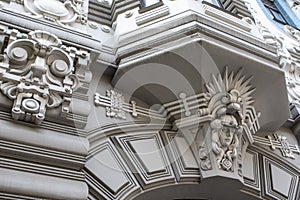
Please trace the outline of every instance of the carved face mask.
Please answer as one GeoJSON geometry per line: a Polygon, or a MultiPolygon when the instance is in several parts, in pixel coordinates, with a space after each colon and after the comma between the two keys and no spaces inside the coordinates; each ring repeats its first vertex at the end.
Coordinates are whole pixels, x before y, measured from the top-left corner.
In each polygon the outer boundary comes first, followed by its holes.
{"type": "Polygon", "coordinates": [[[236,130],[235,129],[235,128],[227,126],[222,126],[224,127],[220,129],[219,134],[220,142],[223,147],[227,147],[232,143],[233,137],[234,134],[236,130]]]}
{"type": "Polygon", "coordinates": [[[233,116],[229,115],[223,115],[225,116],[221,117],[221,122],[223,126],[220,130],[219,132],[219,136],[220,142],[223,147],[227,147],[232,143],[233,137],[235,133],[236,129],[237,131],[238,124],[236,120],[233,116]]]}

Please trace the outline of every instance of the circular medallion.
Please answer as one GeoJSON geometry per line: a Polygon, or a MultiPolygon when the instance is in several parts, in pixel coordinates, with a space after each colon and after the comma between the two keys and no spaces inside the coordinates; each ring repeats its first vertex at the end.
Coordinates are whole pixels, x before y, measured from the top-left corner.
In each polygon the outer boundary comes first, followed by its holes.
{"type": "Polygon", "coordinates": [[[53,63],[51,65],[51,72],[56,76],[61,77],[65,76],[68,72],[69,67],[67,63],[63,60],[58,59],[58,60],[53,61],[53,63]]]}
{"type": "Polygon", "coordinates": [[[24,101],[23,99],[22,106],[25,110],[25,111],[33,113],[37,112],[39,110],[39,106],[40,106],[38,101],[34,99],[25,99],[24,101]]]}
{"type": "Polygon", "coordinates": [[[11,52],[11,58],[18,63],[20,63],[20,64],[26,61],[28,57],[28,55],[27,51],[23,48],[19,47],[16,47],[12,49],[11,52]]]}

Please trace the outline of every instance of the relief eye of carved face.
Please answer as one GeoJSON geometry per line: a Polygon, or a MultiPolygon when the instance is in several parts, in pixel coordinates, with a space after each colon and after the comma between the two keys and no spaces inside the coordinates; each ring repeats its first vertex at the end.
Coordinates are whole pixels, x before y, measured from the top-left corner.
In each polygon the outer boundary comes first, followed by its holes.
{"type": "Polygon", "coordinates": [[[230,129],[229,131],[229,127],[224,126],[222,129],[222,132],[227,134],[228,132],[229,134],[230,129]]]}
{"type": "Polygon", "coordinates": [[[219,134],[220,140],[221,145],[224,147],[228,147],[231,143],[233,139],[233,134],[234,136],[235,129],[231,127],[223,126],[224,127],[220,130],[219,134]]]}

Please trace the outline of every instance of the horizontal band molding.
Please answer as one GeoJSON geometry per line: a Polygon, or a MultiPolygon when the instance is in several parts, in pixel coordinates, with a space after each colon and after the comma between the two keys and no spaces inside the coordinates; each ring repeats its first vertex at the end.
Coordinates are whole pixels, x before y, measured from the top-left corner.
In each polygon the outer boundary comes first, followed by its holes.
{"type": "Polygon", "coordinates": [[[81,200],[86,198],[88,194],[88,188],[85,182],[65,179],[24,172],[13,170],[0,168],[0,192],[7,193],[36,197],[36,198],[53,199],[76,200],[81,200]]]}
{"type": "Polygon", "coordinates": [[[80,181],[84,181],[85,179],[84,174],[85,173],[74,170],[70,170],[63,168],[55,167],[47,165],[37,164],[39,163],[27,162],[19,160],[0,157],[0,167],[3,168],[9,169],[26,172],[44,175],[62,178],[80,181]]]}
{"type": "Polygon", "coordinates": [[[72,169],[80,169],[84,166],[85,160],[85,156],[80,156],[72,154],[51,150],[45,149],[43,148],[30,146],[17,143],[15,143],[4,141],[0,141],[0,155],[8,157],[22,159],[24,160],[36,162],[44,164],[50,164],[56,166],[60,166],[72,169]]]}

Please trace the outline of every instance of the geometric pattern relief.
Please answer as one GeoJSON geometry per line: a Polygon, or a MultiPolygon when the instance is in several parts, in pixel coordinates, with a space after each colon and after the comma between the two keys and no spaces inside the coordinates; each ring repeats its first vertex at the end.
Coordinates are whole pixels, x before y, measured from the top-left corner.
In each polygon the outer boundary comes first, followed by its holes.
{"type": "Polygon", "coordinates": [[[118,150],[122,152],[120,153],[126,157],[124,159],[130,162],[129,166],[132,166],[131,171],[135,173],[137,180],[139,181],[143,188],[152,187],[150,186],[158,182],[159,184],[174,183],[175,179],[173,172],[171,168],[170,162],[164,149],[162,141],[158,133],[154,133],[150,133],[136,134],[132,135],[122,136],[117,136],[113,138],[113,141],[117,143],[120,147],[118,150]]]}
{"type": "Polygon", "coordinates": [[[135,194],[135,192],[138,192],[138,184],[130,174],[128,169],[121,159],[121,157],[116,151],[111,143],[112,142],[105,142],[92,149],[91,154],[88,159],[86,163],[85,170],[88,184],[91,189],[91,193],[98,198],[103,197],[106,199],[120,199],[125,196],[129,194],[135,194]]]}
{"type": "Polygon", "coordinates": [[[274,141],[270,135],[269,135],[265,138],[264,138],[257,136],[253,136],[254,140],[255,143],[258,144],[269,146],[271,150],[279,149],[280,150],[283,157],[288,158],[295,159],[294,153],[298,154],[299,156],[300,152],[299,148],[297,144],[292,145],[288,143],[287,138],[286,136],[279,135],[276,133],[273,134],[273,135],[275,139],[274,141]]]}
{"type": "Polygon", "coordinates": [[[139,116],[147,116],[145,117],[151,116],[152,118],[159,119],[164,121],[164,116],[161,115],[161,114],[154,110],[144,108],[140,106],[138,106],[134,100],[130,101],[129,103],[125,102],[125,96],[120,93],[113,90],[107,90],[106,92],[106,96],[100,95],[99,93],[95,93],[94,100],[95,105],[98,106],[104,106],[106,109],[106,116],[109,117],[119,119],[126,119],[126,114],[130,112],[131,116],[135,118],[139,116]]]}
{"type": "Polygon", "coordinates": [[[296,173],[284,167],[265,157],[264,156],[263,160],[265,172],[265,176],[264,174],[265,179],[266,195],[276,199],[281,199],[294,200],[295,198],[298,185],[299,178],[296,173]]]}
{"type": "Polygon", "coordinates": [[[188,181],[186,182],[195,181],[199,181],[200,179],[199,166],[191,148],[191,145],[189,144],[184,136],[178,136],[176,132],[170,132],[168,131],[163,134],[165,142],[166,149],[167,149],[170,156],[171,162],[173,166],[175,173],[177,181],[179,182],[188,181]]]}
{"type": "Polygon", "coordinates": [[[261,186],[260,185],[260,176],[259,172],[260,168],[259,162],[258,153],[255,152],[249,149],[247,149],[247,150],[245,153],[243,163],[243,171],[244,183],[248,186],[257,190],[260,191],[261,186]]]}

